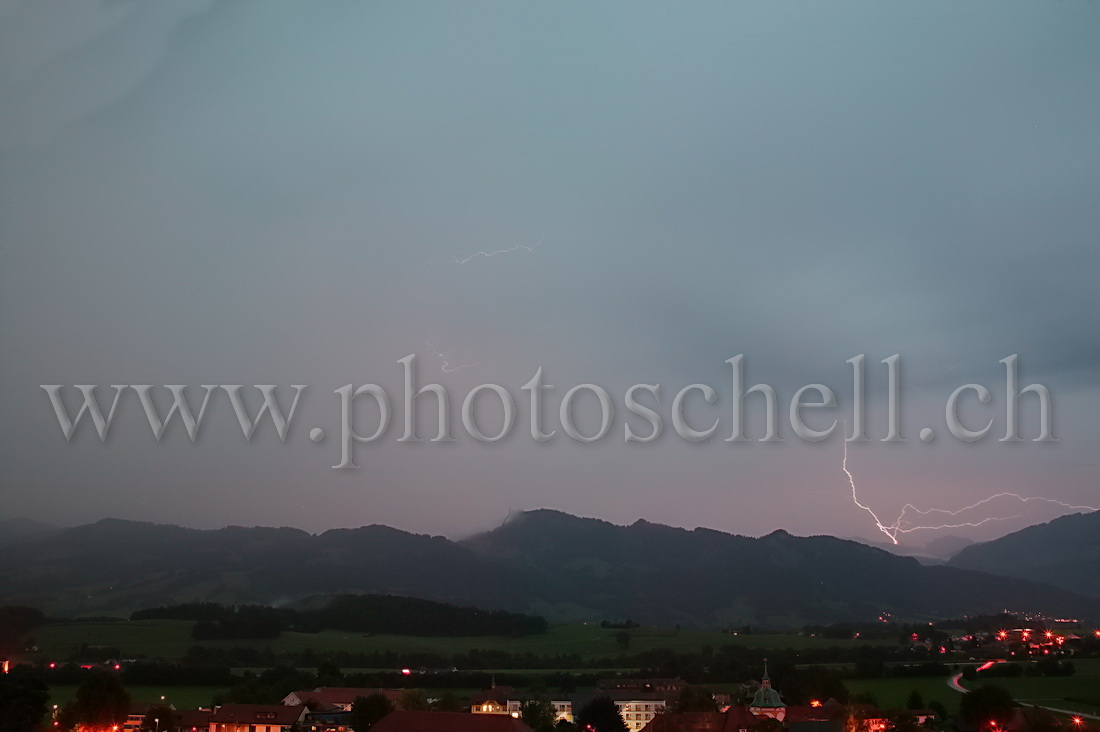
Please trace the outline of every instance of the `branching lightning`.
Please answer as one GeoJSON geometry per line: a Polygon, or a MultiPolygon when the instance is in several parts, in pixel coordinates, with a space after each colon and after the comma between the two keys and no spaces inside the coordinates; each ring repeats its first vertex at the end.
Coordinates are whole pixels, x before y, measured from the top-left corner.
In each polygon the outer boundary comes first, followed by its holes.
{"type": "MultiPolygon", "coordinates": [[[[528,252],[533,252],[543,243],[544,235],[542,235],[536,244],[530,245],[518,244],[509,248],[489,251],[479,251],[465,257],[454,257],[441,263],[464,265],[475,259],[482,257],[487,258],[520,250],[524,250],[528,252]]],[[[436,265],[436,262],[431,263],[436,265]]]]}
{"type": "Polygon", "coordinates": [[[1020,518],[1022,514],[1007,516],[991,516],[971,521],[925,525],[916,520],[910,520],[906,515],[915,514],[924,517],[934,514],[952,518],[981,507],[999,498],[1012,498],[1022,503],[1041,502],[1056,505],[1066,509],[1070,512],[1096,511],[1100,509],[1091,506],[1075,505],[1054,499],[1040,496],[1026,497],[1016,493],[1008,492],[997,493],[968,506],[955,510],[933,508],[922,510],[909,503],[905,504],[897,518],[891,523],[885,524],[871,507],[860,502],[853,475],[847,466],[848,453],[845,439],[842,467],[851,488],[852,500],[857,507],[869,513],[875,522],[877,529],[889,538],[893,544],[898,545],[898,535],[923,530],[929,530],[978,527],[991,522],[1020,518]]]}

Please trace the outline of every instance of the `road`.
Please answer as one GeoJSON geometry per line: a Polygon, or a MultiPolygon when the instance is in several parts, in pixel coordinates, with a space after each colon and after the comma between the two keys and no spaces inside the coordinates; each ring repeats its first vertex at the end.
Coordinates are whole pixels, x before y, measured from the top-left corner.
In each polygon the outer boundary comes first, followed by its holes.
{"type": "MultiPolygon", "coordinates": [[[[1020,700],[1016,701],[1026,706],[1035,706],[1055,713],[1062,714],[1071,717],[1079,717],[1087,719],[1100,721],[1100,715],[1093,715],[1075,711],[1056,708],[1043,705],[1031,704],[1026,704],[1020,700]]],[[[959,682],[962,677],[962,673],[960,673],[948,678],[947,683],[950,688],[959,693],[967,693],[970,691],[962,686],[959,682]]]]}

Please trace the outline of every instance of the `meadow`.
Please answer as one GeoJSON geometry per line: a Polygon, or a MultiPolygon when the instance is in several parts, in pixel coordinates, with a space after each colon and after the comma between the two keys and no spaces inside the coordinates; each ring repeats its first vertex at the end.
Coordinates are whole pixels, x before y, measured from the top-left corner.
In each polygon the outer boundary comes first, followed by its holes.
{"type": "Polygon", "coordinates": [[[216,640],[197,642],[190,637],[191,621],[146,620],[60,623],[42,626],[33,633],[38,652],[29,659],[36,662],[65,661],[86,645],[118,648],[124,658],[144,657],[173,659],[183,657],[189,648],[196,645],[217,648],[245,647],[270,649],[274,652],[312,650],[318,651],[383,652],[432,652],[445,654],[460,653],[476,649],[545,656],[576,654],[586,661],[663,648],[686,652],[731,645],[768,649],[801,649],[876,645],[875,641],[827,638],[794,634],[739,634],[658,628],[637,628],[630,631],[631,641],[625,652],[615,636],[619,631],[592,624],[552,626],[546,634],[520,637],[425,637],[363,634],[335,631],[312,633],[285,632],[278,638],[267,640],[216,640]]]}
{"type": "Polygon", "coordinates": [[[1076,671],[1072,676],[1056,677],[985,678],[980,675],[977,681],[961,681],[964,687],[973,689],[985,683],[994,684],[1006,688],[1021,704],[1047,706],[1078,712],[1100,715],[1100,659],[1073,660],[1076,671]]]}
{"type": "Polygon", "coordinates": [[[844,683],[851,693],[870,693],[874,695],[875,702],[884,709],[905,709],[910,693],[915,690],[920,693],[926,704],[934,700],[939,702],[951,713],[957,713],[961,694],[948,687],[946,677],[919,677],[909,678],[844,679],[844,683]]]}

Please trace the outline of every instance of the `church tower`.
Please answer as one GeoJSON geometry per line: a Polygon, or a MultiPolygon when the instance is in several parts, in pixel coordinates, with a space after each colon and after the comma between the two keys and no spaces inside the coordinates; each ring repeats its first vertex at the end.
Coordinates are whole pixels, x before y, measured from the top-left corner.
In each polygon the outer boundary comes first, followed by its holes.
{"type": "Polygon", "coordinates": [[[772,687],[770,677],[767,670],[767,662],[765,658],[764,665],[764,673],[760,688],[755,694],[749,706],[749,711],[756,716],[766,716],[782,722],[786,715],[786,706],[777,691],[772,687]]]}

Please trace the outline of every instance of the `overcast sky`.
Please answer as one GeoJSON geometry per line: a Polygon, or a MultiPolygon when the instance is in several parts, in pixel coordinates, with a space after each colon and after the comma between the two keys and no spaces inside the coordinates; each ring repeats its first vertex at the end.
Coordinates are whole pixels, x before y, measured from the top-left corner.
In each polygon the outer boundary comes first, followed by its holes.
{"type": "MultiPolygon", "coordinates": [[[[798,386],[821,381],[836,390],[842,409],[813,418],[818,427],[852,404],[848,358],[868,355],[871,442],[852,445],[849,458],[863,501],[891,518],[905,504],[956,509],[1003,490],[1100,507],[1100,252],[1100,2],[984,1],[398,2],[0,0],[0,442],[1,517],[30,516],[66,525],[111,516],[199,526],[291,525],[313,530],[378,523],[454,537],[493,527],[512,511],[548,507],[624,523],[638,519],[757,535],[775,530],[880,538],[869,515],[855,506],[840,466],[842,442],[801,443],[785,424],[783,444],[729,444],[730,357],[745,353],[749,383],[768,382],[779,392],[781,421],[798,386]],[[119,384],[190,384],[236,384],[308,384],[285,445],[268,423],[247,444],[224,395],[215,396],[195,445],[177,423],[156,443],[133,393],[124,397],[106,445],[87,424],[66,444],[42,384],[119,384]],[[1002,444],[1003,416],[988,439],[963,446],[946,435],[943,404],[955,386],[980,381],[993,391],[992,416],[1004,408],[1002,357],[1017,353],[1024,382],[1043,382],[1054,395],[1056,444],[1002,444]],[[401,444],[398,358],[417,353],[421,382],[437,381],[452,391],[456,443],[401,444]],[[337,387],[370,381],[392,390],[396,423],[384,439],[357,449],[360,470],[339,470],[337,387]],[[505,385],[521,403],[515,434],[492,446],[472,441],[456,417],[465,393],[485,381],[505,385]],[[559,428],[556,409],[566,388],[589,381],[607,388],[619,407],[610,436],[590,446],[574,443],[559,428]],[[692,408],[697,425],[723,420],[715,440],[692,445],[674,435],[668,418],[675,391],[696,381],[713,385],[721,402],[692,408]],[[623,444],[623,423],[648,431],[622,407],[626,387],[660,383],[667,433],[652,445],[623,444]],[[885,368],[878,361],[896,353],[902,358],[904,444],[885,444],[885,368]],[[549,443],[528,437],[525,384],[540,365],[555,390],[547,394],[549,443]],[[932,444],[916,439],[922,426],[937,428],[932,444]],[[319,445],[307,439],[313,426],[328,432],[319,445]]],[[[1059,515],[1056,505],[1001,500],[981,515],[1021,517],[948,532],[979,540],[1059,515]]],[[[1027,402],[1023,433],[1037,435],[1034,403],[1027,402]]],[[[591,431],[593,400],[581,400],[577,413],[591,431]]],[[[750,412],[750,434],[763,435],[762,415],[750,412]]],[[[904,539],[918,544],[945,533],[923,532],[904,539]]]]}

